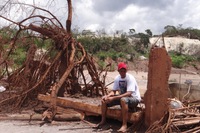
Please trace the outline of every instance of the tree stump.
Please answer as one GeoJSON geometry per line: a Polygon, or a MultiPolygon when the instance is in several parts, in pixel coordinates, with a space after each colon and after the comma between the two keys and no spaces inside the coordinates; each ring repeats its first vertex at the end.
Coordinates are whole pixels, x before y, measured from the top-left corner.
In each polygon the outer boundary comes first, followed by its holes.
{"type": "Polygon", "coordinates": [[[153,46],[151,49],[149,57],[148,81],[147,86],[147,90],[144,96],[145,108],[145,125],[148,127],[156,121],[161,119],[164,115],[167,110],[168,110],[168,106],[167,101],[169,92],[168,91],[168,81],[171,69],[171,60],[165,48],[164,47],[160,48],[160,47],[153,46]]]}

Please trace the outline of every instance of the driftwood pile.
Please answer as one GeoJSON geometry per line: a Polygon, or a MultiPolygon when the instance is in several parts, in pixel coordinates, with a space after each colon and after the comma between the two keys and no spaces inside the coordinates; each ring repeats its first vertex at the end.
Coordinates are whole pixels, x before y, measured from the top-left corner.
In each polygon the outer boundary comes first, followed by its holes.
{"type": "Polygon", "coordinates": [[[199,101],[191,102],[186,106],[176,109],[169,109],[160,121],[157,121],[148,128],[147,133],[170,133],[174,132],[189,133],[193,132],[197,133],[200,132],[200,101],[198,100],[199,101]]]}

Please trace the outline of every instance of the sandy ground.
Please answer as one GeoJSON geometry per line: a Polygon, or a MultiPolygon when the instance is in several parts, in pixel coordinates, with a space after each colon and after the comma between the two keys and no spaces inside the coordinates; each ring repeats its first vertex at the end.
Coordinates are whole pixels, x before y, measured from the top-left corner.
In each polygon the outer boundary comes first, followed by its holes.
{"type": "Polygon", "coordinates": [[[40,122],[42,121],[36,121],[29,123],[26,121],[0,121],[0,132],[3,133],[86,133],[101,132],[105,132],[105,133],[110,131],[112,130],[99,131],[92,128],[87,124],[81,121],[74,122],[58,122],[55,124],[46,124],[42,126],[40,126],[40,122]]]}
{"type": "MultiPolygon", "coordinates": [[[[20,121],[18,120],[6,120],[0,121],[0,133],[92,133],[96,132],[107,133],[116,133],[119,128],[120,128],[121,124],[121,122],[116,120],[110,119],[107,120],[107,123],[105,127],[101,129],[96,129],[92,127],[91,122],[94,125],[100,122],[100,117],[94,117],[90,116],[92,117],[87,117],[86,120],[84,121],[69,121],[64,122],[54,121],[51,123],[45,123],[45,124],[41,126],[42,121],[37,121],[35,120],[30,122],[27,120],[20,121]],[[90,121],[90,125],[86,122],[85,121],[90,121]]],[[[131,126],[130,122],[129,124],[129,128],[131,126]]]]}
{"type": "MultiPolygon", "coordinates": [[[[114,120],[108,121],[108,126],[106,129],[102,130],[97,130],[92,128],[91,125],[82,121],[59,122],[54,122],[51,124],[44,124],[43,126],[39,126],[42,121],[30,121],[32,122],[25,121],[7,120],[4,120],[0,121],[0,133],[84,133],[91,133],[95,132],[108,133],[113,133],[117,132],[117,129],[120,128],[121,122],[114,120]]],[[[200,84],[200,75],[196,74],[171,74],[169,79],[169,83],[170,82],[184,83],[188,79],[193,81],[193,84],[197,85],[200,84]]],[[[148,75],[147,72],[141,72],[129,71],[129,73],[133,74],[135,77],[138,83],[140,90],[142,96],[145,92],[147,87],[147,79],[148,75]]],[[[108,72],[107,78],[106,81],[107,84],[113,81],[115,76],[119,73],[116,71],[114,72],[108,72]]],[[[100,118],[92,118],[95,120],[94,125],[96,122],[100,122],[100,118]]],[[[112,84],[107,87],[111,89],[113,84],[112,84]]]]}

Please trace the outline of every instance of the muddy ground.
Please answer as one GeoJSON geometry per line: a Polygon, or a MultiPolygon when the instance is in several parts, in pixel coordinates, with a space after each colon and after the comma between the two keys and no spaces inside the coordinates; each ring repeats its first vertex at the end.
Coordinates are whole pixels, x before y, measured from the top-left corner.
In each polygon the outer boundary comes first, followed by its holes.
{"type": "MultiPolygon", "coordinates": [[[[94,129],[91,124],[96,124],[100,121],[100,117],[95,117],[90,116],[83,119],[91,123],[90,124],[84,121],[65,121],[63,122],[55,121],[51,123],[46,123],[42,125],[41,126],[42,121],[41,120],[33,121],[23,120],[25,121],[13,120],[0,120],[0,133],[53,133],[91,133],[95,132],[108,133],[113,133],[117,132],[117,129],[119,129],[121,125],[121,122],[117,120],[109,119],[108,120],[107,125],[102,129],[94,129]]],[[[193,84],[197,85],[200,84],[200,77],[199,70],[189,69],[178,69],[172,68],[171,74],[169,80],[169,82],[173,82],[182,83],[187,79],[193,80],[193,84]]],[[[148,73],[147,72],[147,67],[142,67],[144,68],[137,69],[137,71],[136,71],[132,69],[128,72],[132,74],[133,74],[138,82],[138,84],[140,88],[141,95],[143,96],[146,90],[148,73]]],[[[112,72],[108,72],[107,79],[107,83],[111,82],[115,79],[113,78],[119,73],[116,71],[112,72]]],[[[138,131],[139,132],[144,132],[144,126],[138,131]]],[[[1,113],[0,116],[4,116],[7,114],[5,113],[1,113]]],[[[112,84],[108,86],[108,88],[112,88],[112,84]]],[[[148,65],[146,64],[148,63],[144,62],[143,66],[148,65]]],[[[29,113],[33,112],[33,110],[28,110],[29,113]]],[[[129,123],[129,127],[130,127],[134,124],[129,123]]],[[[137,66],[141,66],[143,65],[139,65],[137,66]]]]}

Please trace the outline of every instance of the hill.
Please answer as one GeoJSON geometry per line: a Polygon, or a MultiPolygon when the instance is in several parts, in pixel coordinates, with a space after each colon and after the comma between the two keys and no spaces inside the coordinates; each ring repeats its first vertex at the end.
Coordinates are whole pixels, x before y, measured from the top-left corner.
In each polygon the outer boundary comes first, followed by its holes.
{"type": "MultiPolygon", "coordinates": [[[[200,40],[196,39],[191,39],[183,37],[164,37],[164,41],[165,45],[167,51],[175,51],[180,52],[184,54],[193,55],[199,54],[200,52],[200,40]]],[[[163,42],[161,38],[157,37],[154,37],[150,38],[150,46],[155,44],[155,45],[159,46],[163,46],[163,42]]]]}

